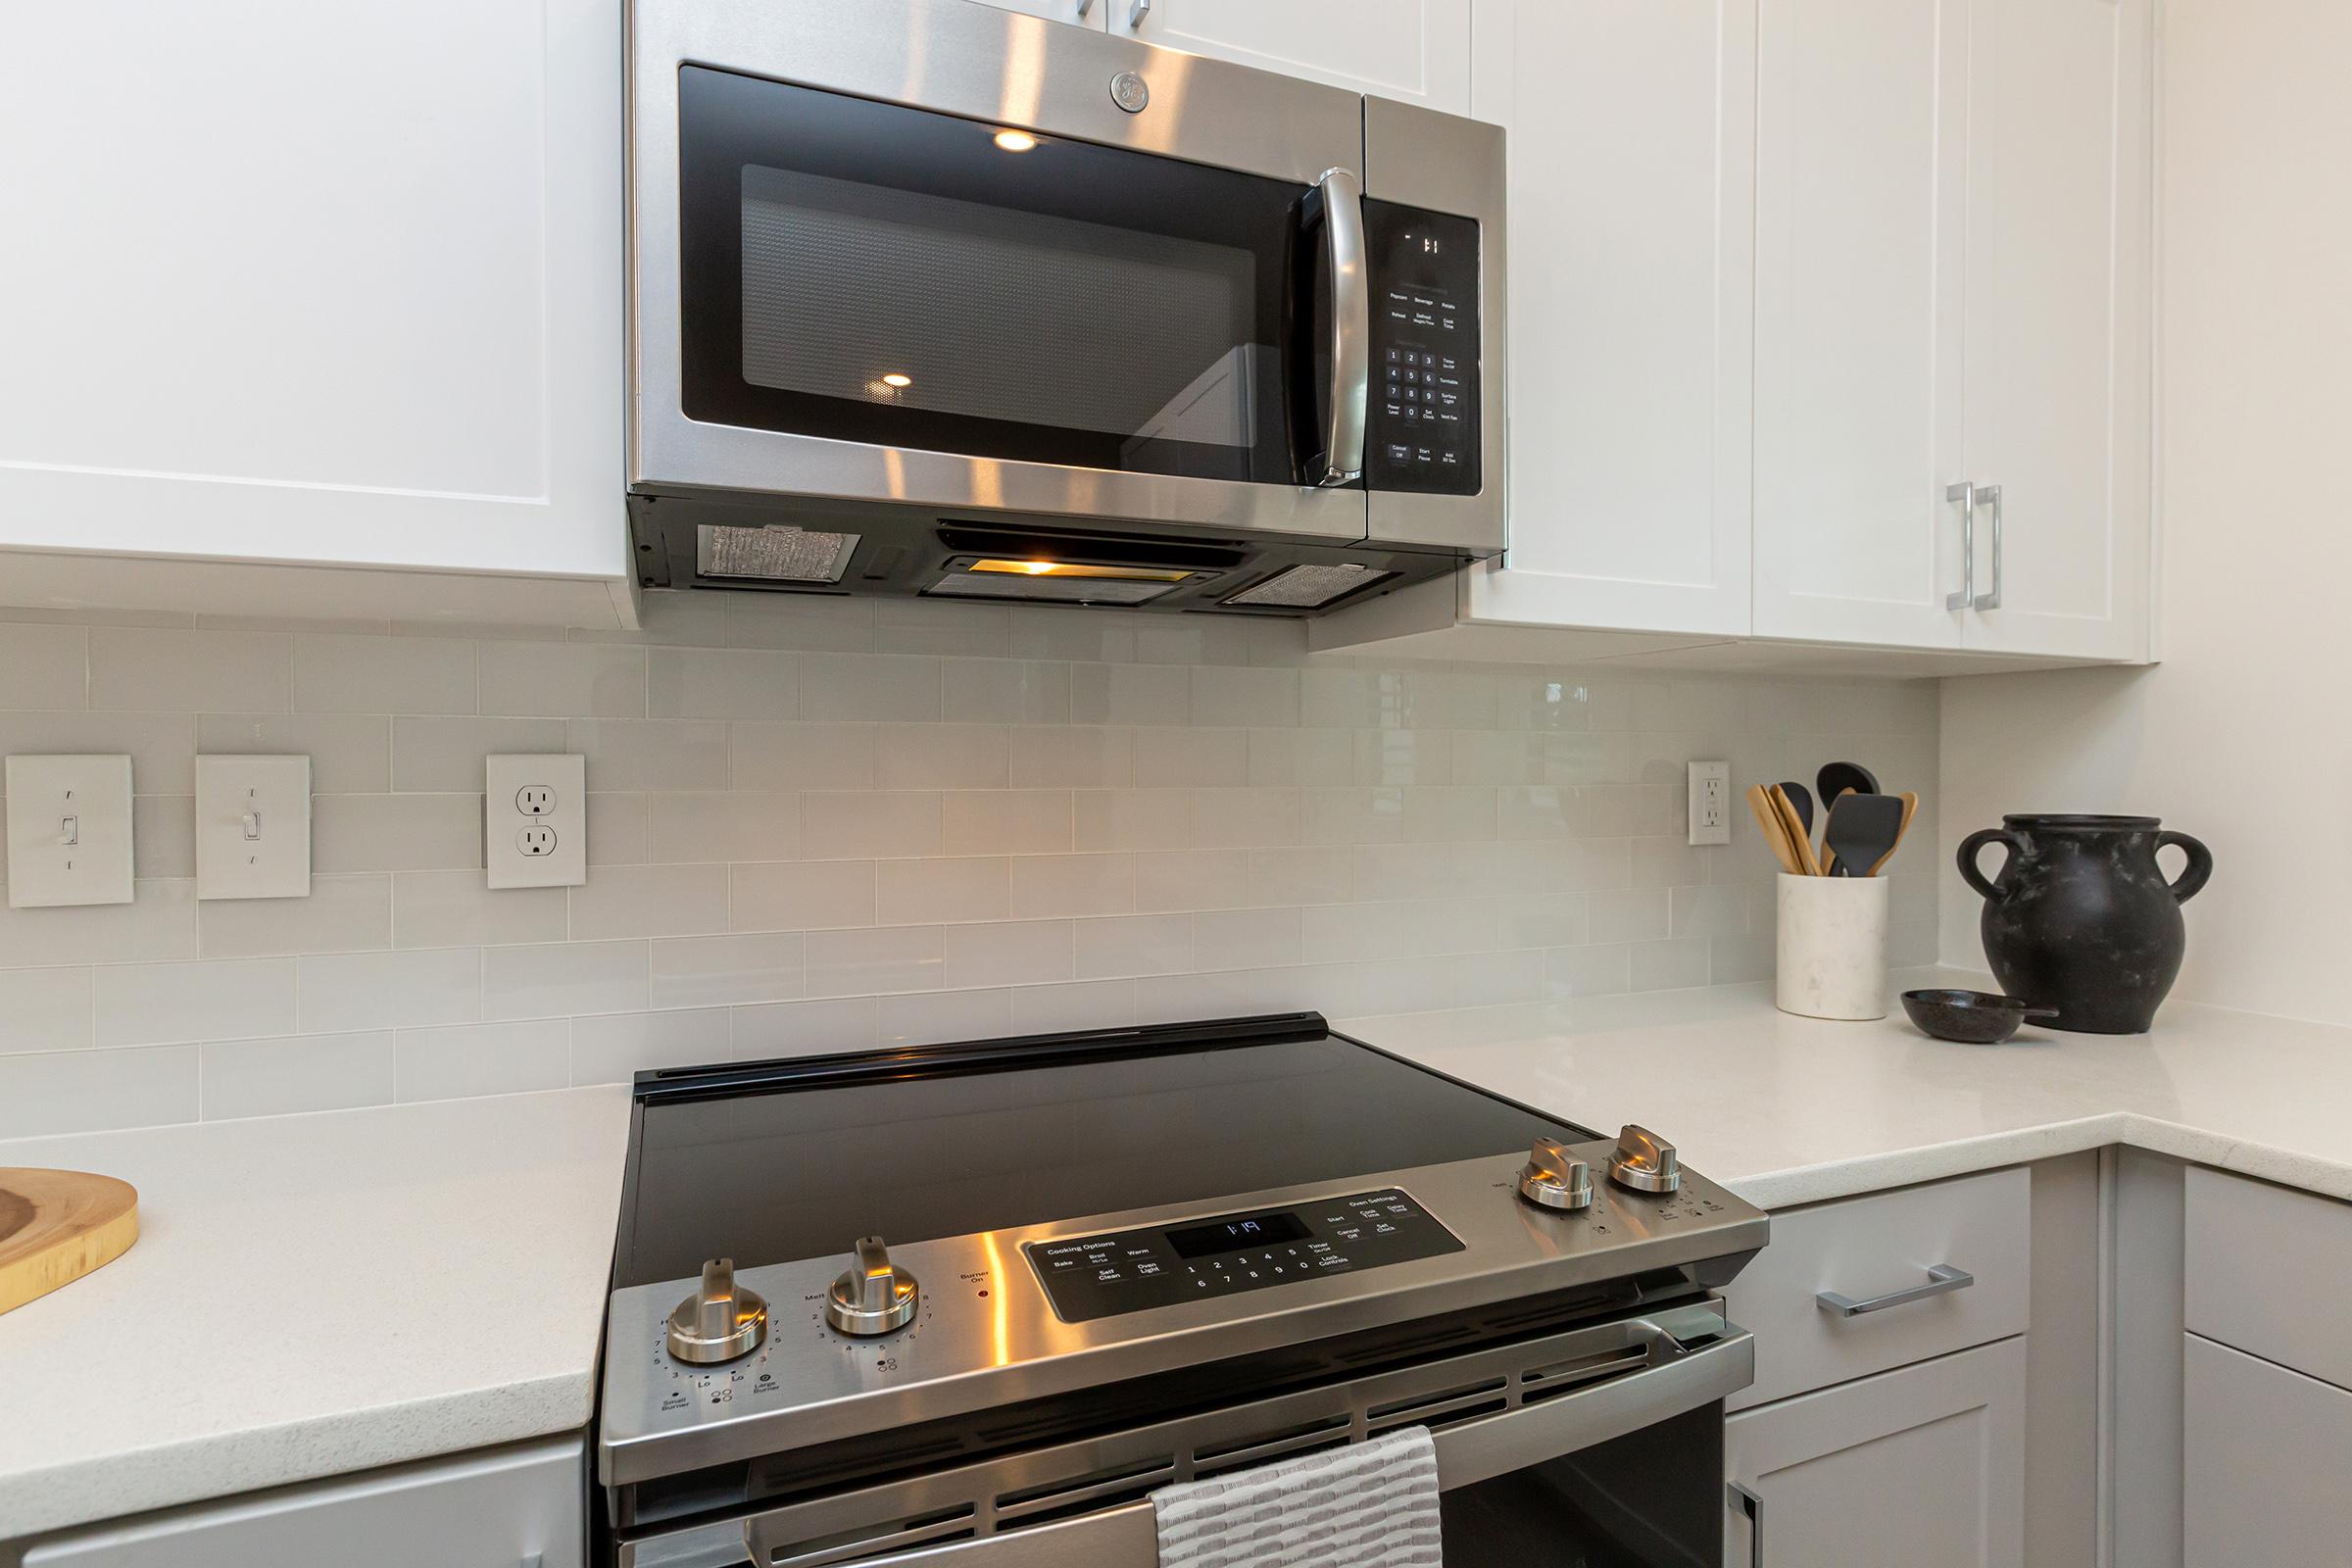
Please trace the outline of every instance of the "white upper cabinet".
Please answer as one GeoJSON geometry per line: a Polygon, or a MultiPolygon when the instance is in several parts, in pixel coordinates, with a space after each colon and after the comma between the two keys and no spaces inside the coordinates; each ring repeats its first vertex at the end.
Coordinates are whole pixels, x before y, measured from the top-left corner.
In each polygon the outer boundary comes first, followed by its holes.
{"type": "Polygon", "coordinates": [[[622,466],[620,15],[618,0],[220,0],[204,6],[103,3],[20,8],[0,56],[0,177],[13,219],[39,241],[12,244],[0,298],[0,549],[570,578],[609,622],[628,579],[622,466]]]}
{"type": "Polygon", "coordinates": [[[1481,0],[1475,114],[1506,125],[1509,138],[1509,555],[1503,567],[1469,572],[1463,606],[1472,620],[1741,636],[1749,631],[1753,101],[1756,0],[1481,0]]]}
{"type": "Polygon", "coordinates": [[[2144,658],[2150,527],[2150,0],[1773,0],[1759,28],[1755,631],[1773,637],[2108,660],[2144,658]]]}
{"type": "Polygon", "coordinates": [[[1339,85],[1453,114],[1470,113],[1472,0],[1095,0],[1114,35],[1339,85]]]}
{"type": "Polygon", "coordinates": [[[1992,517],[1979,507],[1975,586],[1980,600],[1998,599],[1963,621],[1963,646],[2005,652],[2103,659],[2144,658],[2151,514],[2151,0],[1972,0],[1967,476],[1999,487],[1997,562],[1992,517]]]}
{"type": "Polygon", "coordinates": [[[1945,606],[1963,576],[1957,512],[1944,501],[1945,485],[1964,476],[1962,323],[1967,124],[1967,8],[1954,0],[1768,0],[1760,28],[1758,80],[1754,628],[1758,635],[1919,647],[1957,647],[1961,617],[1945,606]]]}

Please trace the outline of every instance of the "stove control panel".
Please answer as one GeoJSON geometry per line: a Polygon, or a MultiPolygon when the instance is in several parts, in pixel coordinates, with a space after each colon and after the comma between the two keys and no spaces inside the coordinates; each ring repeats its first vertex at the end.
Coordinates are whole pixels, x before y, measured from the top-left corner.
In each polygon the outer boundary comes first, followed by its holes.
{"type": "Polygon", "coordinates": [[[1462,1250],[1463,1243],[1401,1190],[1392,1188],[1302,1202],[1282,1208],[1222,1215],[1152,1228],[1027,1243],[1024,1249],[1059,1319],[1073,1323],[1462,1250]]]}

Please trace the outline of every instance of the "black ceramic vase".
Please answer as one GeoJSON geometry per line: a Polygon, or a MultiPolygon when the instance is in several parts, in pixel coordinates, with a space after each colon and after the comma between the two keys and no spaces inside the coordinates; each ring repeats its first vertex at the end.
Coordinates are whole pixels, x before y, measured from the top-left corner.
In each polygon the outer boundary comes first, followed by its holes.
{"type": "Polygon", "coordinates": [[[1985,954],[2003,991],[2031,1003],[2059,1008],[2053,1028],[2113,1035],[2145,1032],[2179,973],[2186,940],[2180,906],[2203,888],[2212,872],[2212,856],[2203,844],[2186,834],[2161,831],[2158,817],[2011,813],[2000,828],[1972,833],[1960,846],[1957,862],[1964,878],[1985,901],[1980,925],[1985,954]],[[2168,883],[2157,862],[2157,850],[2175,844],[2186,854],[2187,865],[2178,882],[2168,883]],[[1987,882],[1977,863],[1982,847],[1998,841],[2012,852],[1994,879],[1987,882]]]}

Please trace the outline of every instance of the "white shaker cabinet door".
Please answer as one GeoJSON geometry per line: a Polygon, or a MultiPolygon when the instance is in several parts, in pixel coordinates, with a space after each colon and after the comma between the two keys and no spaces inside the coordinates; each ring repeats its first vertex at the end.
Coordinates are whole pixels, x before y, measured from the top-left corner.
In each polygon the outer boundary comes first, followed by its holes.
{"type": "Polygon", "coordinates": [[[203,5],[87,0],[12,6],[0,59],[0,181],[15,225],[0,295],[0,548],[624,580],[620,0],[219,0],[203,5]]]}
{"type": "Polygon", "coordinates": [[[2352,1393],[2189,1334],[2184,1337],[2182,1560],[2190,1568],[2301,1568],[2343,1561],[2352,1534],[2352,1492],[2342,1483],[2352,1472],[2352,1393]]]}
{"type": "Polygon", "coordinates": [[[1967,617],[1964,645],[1990,651],[2099,659],[2145,657],[2151,520],[2152,0],[1971,0],[1967,473],[1978,482],[1999,485],[1998,509],[1980,506],[1976,526],[1976,612],[1967,617]]]}
{"type": "Polygon", "coordinates": [[[1959,509],[1945,500],[1947,486],[1963,479],[1963,330],[1970,0],[1764,0],[1758,24],[1755,361],[1755,633],[1769,637],[1927,648],[1958,647],[1963,617],[1945,600],[1963,582],[1959,509]]]}
{"type": "Polygon", "coordinates": [[[1451,114],[1469,114],[1472,0],[1095,0],[1106,13],[1112,34],[1337,85],[1451,114]]]}
{"type": "Polygon", "coordinates": [[[1509,553],[1501,567],[1468,572],[1464,605],[1470,620],[1740,636],[1749,632],[1750,437],[1755,0],[1481,0],[1474,111],[1508,129],[1510,264],[1509,553]]]}
{"type": "Polygon", "coordinates": [[[1791,1568],[1890,1564],[1911,1568],[2023,1568],[2026,1341],[2019,1337],[1735,1414],[1727,1423],[1726,1465],[1735,1492],[1728,1505],[1726,1562],[1791,1568]],[[1756,1498],[1752,1511],[1739,1499],[1738,1488],[1756,1498]]]}

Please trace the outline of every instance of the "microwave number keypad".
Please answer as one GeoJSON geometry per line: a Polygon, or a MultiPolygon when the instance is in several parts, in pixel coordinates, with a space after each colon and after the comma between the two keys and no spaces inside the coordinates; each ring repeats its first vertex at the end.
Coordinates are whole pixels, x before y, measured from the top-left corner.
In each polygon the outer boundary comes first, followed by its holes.
{"type": "Polygon", "coordinates": [[[1327,1274],[1342,1273],[1462,1250],[1463,1244],[1402,1191],[1388,1189],[1294,1204],[1282,1209],[1224,1215],[1154,1228],[1025,1244],[1024,1249],[1057,1314],[1067,1323],[1290,1284],[1327,1274]]]}
{"type": "Polygon", "coordinates": [[[1372,316],[1373,379],[1366,458],[1368,483],[1375,489],[1474,495],[1480,488],[1480,410],[1479,228],[1468,220],[1369,200],[1365,206],[1375,283],[1372,316]]]}

